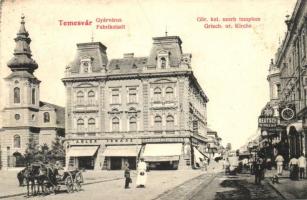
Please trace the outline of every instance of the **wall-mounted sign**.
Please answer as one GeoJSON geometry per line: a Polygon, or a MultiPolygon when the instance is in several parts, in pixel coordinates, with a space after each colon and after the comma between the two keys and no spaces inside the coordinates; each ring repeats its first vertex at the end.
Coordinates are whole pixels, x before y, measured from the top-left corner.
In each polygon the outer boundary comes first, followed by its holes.
{"type": "Polygon", "coordinates": [[[275,128],[277,126],[278,120],[275,116],[274,118],[274,110],[271,105],[267,104],[265,108],[262,110],[261,114],[258,119],[258,127],[263,128],[275,128]]]}
{"type": "Polygon", "coordinates": [[[258,119],[258,126],[261,128],[275,128],[277,126],[277,122],[278,122],[277,118],[273,117],[268,117],[260,116],[258,119]]]}

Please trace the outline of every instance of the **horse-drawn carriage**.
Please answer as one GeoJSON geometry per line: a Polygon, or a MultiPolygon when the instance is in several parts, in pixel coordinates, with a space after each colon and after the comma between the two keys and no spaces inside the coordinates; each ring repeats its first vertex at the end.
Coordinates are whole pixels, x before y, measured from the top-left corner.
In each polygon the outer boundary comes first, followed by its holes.
{"type": "Polygon", "coordinates": [[[63,189],[64,186],[68,192],[79,191],[81,190],[81,184],[83,183],[83,179],[82,172],[79,170],[64,171],[63,174],[59,173],[59,169],[55,165],[49,164],[38,163],[34,163],[29,165],[24,169],[18,173],[17,177],[21,186],[24,182],[27,187],[27,195],[34,195],[42,193],[46,194],[51,192],[56,193],[63,189]]]}

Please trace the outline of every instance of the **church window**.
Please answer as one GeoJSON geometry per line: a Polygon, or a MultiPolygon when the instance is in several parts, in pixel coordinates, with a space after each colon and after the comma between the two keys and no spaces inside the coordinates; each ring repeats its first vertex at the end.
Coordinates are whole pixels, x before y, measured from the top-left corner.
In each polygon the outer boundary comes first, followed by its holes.
{"type": "Polygon", "coordinates": [[[16,87],[14,89],[14,103],[20,103],[20,88],[16,87]]]}
{"type": "Polygon", "coordinates": [[[15,114],[15,120],[19,120],[20,118],[20,114],[15,114]]]}
{"type": "Polygon", "coordinates": [[[50,122],[50,116],[49,112],[44,112],[43,117],[44,123],[46,123],[50,122]]]}
{"type": "Polygon", "coordinates": [[[35,88],[32,88],[32,104],[35,104],[36,94],[35,88]]]}
{"type": "Polygon", "coordinates": [[[19,135],[15,135],[14,138],[14,148],[20,148],[21,146],[21,140],[19,135]]]}

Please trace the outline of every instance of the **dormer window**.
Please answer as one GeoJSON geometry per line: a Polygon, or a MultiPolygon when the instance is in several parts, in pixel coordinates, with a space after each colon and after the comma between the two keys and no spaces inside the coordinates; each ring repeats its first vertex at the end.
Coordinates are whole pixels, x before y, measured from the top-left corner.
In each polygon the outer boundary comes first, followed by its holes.
{"type": "Polygon", "coordinates": [[[92,72],[91,63],[92,59],[90,58],[84,58],[86,59],[81,59],[81,73],[88,73],[92,72]]]}
{"type": "Polygon", "coordinates": [[[161,57],[160,60],[161,64],[160,62],[160,65],[162,69],[166,68],[166,61],[165,57],[161,57]]]}
{"type": "Polygon", "coordinates": [[[163,50],[159,52],[158,51],[157,60],[157,67],[161,69],[165,69],[169,67],[169,52],[167,51],[163,50]]]}

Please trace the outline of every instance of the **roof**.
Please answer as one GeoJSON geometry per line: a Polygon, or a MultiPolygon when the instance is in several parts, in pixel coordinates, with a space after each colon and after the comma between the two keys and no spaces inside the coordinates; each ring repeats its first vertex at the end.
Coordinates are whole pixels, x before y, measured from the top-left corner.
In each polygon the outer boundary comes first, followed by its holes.
{"type": "Polygon", "coordinates": [[[90,43],[81,43],[77,44],[77,53],[73,61],[68,65],[70,68],[70,72],[74,73],[78,73],[79,72],[80,64],[81,59],[87,58],[91,58],[92,63],[91,61],[92,71],[95,72],[101,72],[103,68],[104,69],[108,62],[106,54],[106,51],[107,47],[101,43],[99,42],[94,42],[90,43]]]}
{"type": "Polygon", "coordinates": [[[64,125],[65,123],[65,108],[57,105],[41,101],[40,100],[39,106],[42,107],[46,105],[46,106],[54,108],[56,113],[57,119],[57,123],[61,124],[59,125],[64,125]]]}
{"type": "Polygon", "coordinates": [[[6,79],[10,79],[16,77],[29,78],[36,79],[36,77],[32,74],[26,71],[13,71],[10,75],[5,78],[6,79]]]}
{"type": "Polygon", "coordinates": [[[146,65],[148,60],[148,58],[146,57],[129,57],[131,58],[112,59],[109,64],[107,68],[108,69],[108,73],[112,74],[117,73],[136,73],[141,72],[146,65]]]}

